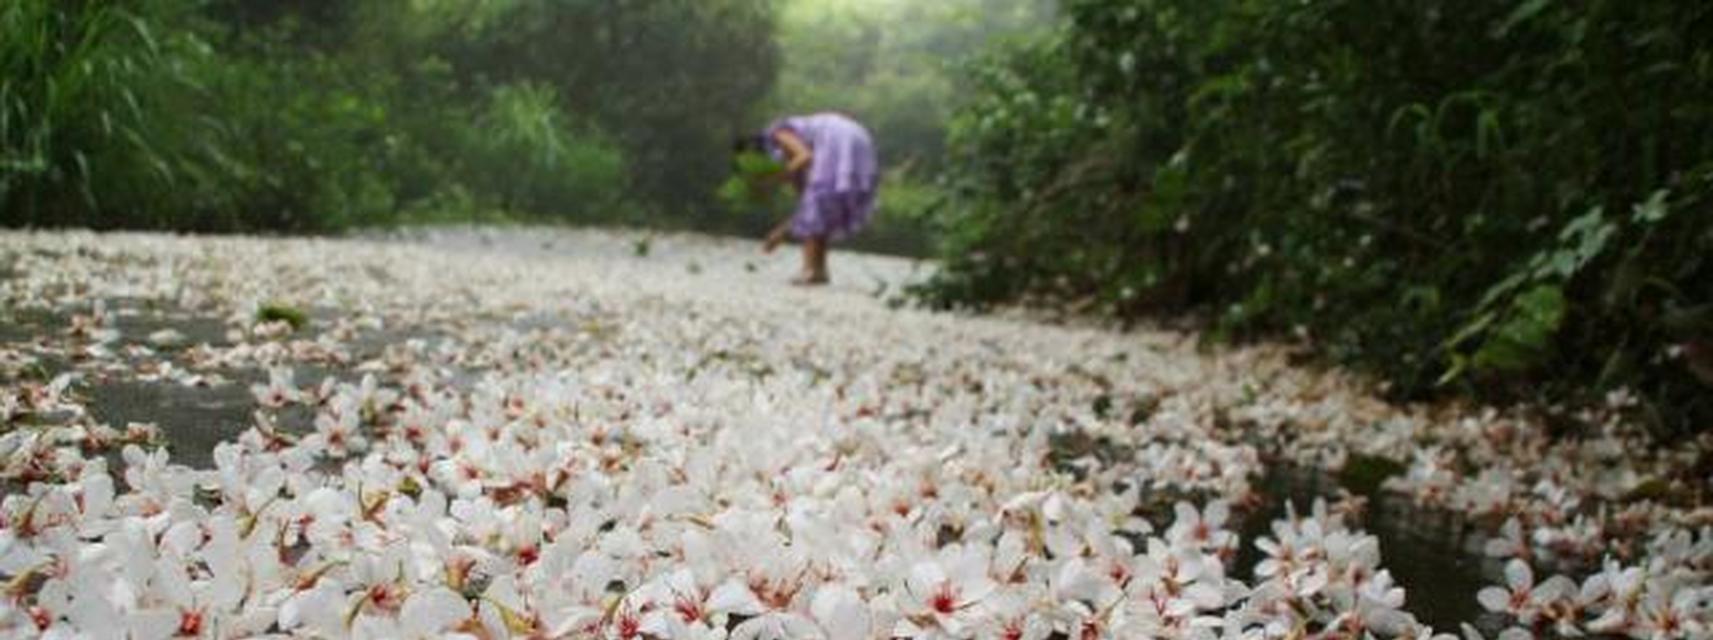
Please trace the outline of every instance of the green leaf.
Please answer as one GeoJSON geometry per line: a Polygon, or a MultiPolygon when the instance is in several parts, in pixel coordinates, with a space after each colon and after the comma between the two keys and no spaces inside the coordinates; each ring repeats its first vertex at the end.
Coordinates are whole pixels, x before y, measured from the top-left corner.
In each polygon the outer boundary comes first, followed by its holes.
{"type": "Polygon", "coordinates": [[[1453,354],[1451,358],[1451,365],[1441,377],[1436,382],[1436,386],[1444,386],[1459,379],[1467,372],[1470,363],[1468,357],[1462,354],[1453,354]]]}
{"type": "Polygon", "coordinates": [[[1157,202],[1150,201],[1142,205],[1137,211],[1136,218],[1139,229],[1143,232],[1149,234],[1158,234],[1170,231],[1175,221],[1175,217],[1171,211],[1157,202]]]}
{"type": "Polygon", "coordinates": [[[1488,308],[1528,281],[1528,273],[1518,272],[1508,276],[1486,291],[1478,304],[1478,308],[1488,308]]]}
{"type": "Polygon", "coordinates": [[[755,152],[746,152],[738,155],[735,161],[738,173],[745,176],[762,177],[775,175],[783,171],[784,166],[766,154],[755,152]]]}
{"type": "Polygon", "coordinates": [[[1473,363],[1478,370],[1508,372],[1522,371],[1538,365],[1550,352],[1551,342],[1562,325],[1566,308],[1566,302],[1562,288],[1556,285],[1539,285],[1518,296],[1512,305],[1510,316],[1493,331],[1474,356],[1473,363]]]}
{"type": "Polygon", "coordinates": [[[1497,314],[1489,312],[1481,314],[1462,328],[1443,343],[1444,348],[1451,349],[1479,335],[1493,325],[1498,319],[1497,314]]]}
{"type": "Polygon", "coordinates": [[[1654,192],[1645,202],[1637,204],[1633,210],[1632,220],[1639,224],[1652,224],[1660,222],[1670,215],[1670,208],[1667,201],[1670,194],[1670,190],[1662,189],[1654,192]]]}
{"type": "Polygon", "coordinates": [[[1551,0],[1526,0],[1515,9],[1506,20],[1493,29],[1492,35],[1497,38],[1505,38],[1513,29],[1541,13],[1551,5],[1551,0]]]}

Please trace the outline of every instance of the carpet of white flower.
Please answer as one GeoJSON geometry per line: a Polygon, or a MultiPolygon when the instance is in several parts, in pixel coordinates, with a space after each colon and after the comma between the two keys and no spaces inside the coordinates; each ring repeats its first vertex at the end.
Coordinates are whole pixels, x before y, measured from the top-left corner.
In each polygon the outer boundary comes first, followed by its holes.
{"type": "Polygon", "coordinates": [[[876,292],[911,275],[904,261],[842,254],[834,259],[843,287],[804,291],[782,286],[789,257],[764,260],[750,246],[690,237],[515,230],[428,242],[297,240],[8,232],[0,235],[0,312],[56,318],[54,331],[0,343],[0,472],[7,494],[0,509],[0,637],[258,637],[827,638],[1468,638],[1476,629],[1429,629],[1406,611],[1406,591],[1385,568],[1379,541],[1359,528],[1363,499],[1337,496],[1273,522],[1270,535],[1240,541],[1234,521],[1262,499],[1254,482],[1269,463],[1336,470],[1358,459],[1395,459],[1403,469],[1385,489],[1491,537],[1485,551],[1508,562],[1501,583],[1471,597],[1506,620],[1505,636],[1608,634],[1641,638],[1708,638],[1712,631],[1713,518],[1704,506],[1708,439],[1655,448],[1619,419],[1591,437],[1550,439],[1541,428],[1505,415],[1391,407],[1339,374],[1293,369],[1277,347],[1203,352],[1186,335],[1052,327],[1019,319],[962,317],[888,308],[876,292]],[[109,379],[204,388],[254,383],[255,416],[226,430],[203,469],[172,462],[173,434],[150,424],[103,425],[88,411],[86,388],[109,379]],[[197,341],[171,328],[125,336],[121,316],[169,312],[224,319],[227,337],[197,341]],[[290,313],[257,314],[274,303],[308,311],[307,325],[293,329],[290,313]],[[1234,559],[1245,544],[1262,550],[1260,565],[1239,571],[1234,559]],[[1099,445],[1066,454],[1064,433],[1099,445]],[[310,368],[333,372],[323,383],[298,383],[310,368]]]}

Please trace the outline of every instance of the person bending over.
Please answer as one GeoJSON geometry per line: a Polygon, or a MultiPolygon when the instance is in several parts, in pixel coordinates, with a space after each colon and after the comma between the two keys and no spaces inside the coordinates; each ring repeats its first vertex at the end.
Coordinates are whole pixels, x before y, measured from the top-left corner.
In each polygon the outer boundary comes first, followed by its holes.
{"type": "Polygon", "coordinates": [[[870,131],[849,116],[832,112],[782,118],[771,125],[761,134],[740,139],[735,146],[734,152],[766,152],[785,167],[776,178],[795,187],[799,201],[791,217],[772,230],[763,242],[764,251],[771,253],[790,236],[802,243],[803,271],[791,281],[799,285],[823,285],[829,282],[827,259],[829,243],[845,240],[863,228],[873,214],[879,187],[878,158],[870,131]]]}

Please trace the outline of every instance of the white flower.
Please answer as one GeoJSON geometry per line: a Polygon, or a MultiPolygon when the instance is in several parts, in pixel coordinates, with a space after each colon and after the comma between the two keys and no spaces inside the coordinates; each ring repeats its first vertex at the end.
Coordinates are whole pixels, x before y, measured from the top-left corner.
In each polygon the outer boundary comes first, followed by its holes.
{"type": "Polygon", "coordinates": [[[940,632],[952,638],[965,634],[976,625],[982,612],[977,607],[993,592],[996,585],[988,576],[989,554],[985,547],[954,545],[941,550],[934,559],[918,562],[911,566],[901,585],[900,606],[905,617],[898,632],[905,635],[933,635],[940,632]]]}
{"type": "Polygon", "coordinates": [[[444,587],[426,587],[411,593],[405,599],[396,616],[380,616],[364,615],[358,617],[352,630],[352,638],[397,639],[422,640],[440,638],[472,640],[478,636],[454,631],[473,616],[474,612],[464,597],[444,587]]]}
{"type": "Polygon", "coordinates": [[[1537,586],[1532,571],[1527,563],[1519,559],[1513,559],[1505,567],[1506,587],[1490,587],[1482,589],[1478,594],[1478,601],[1489,611],[1507,614],[1525,624],[1533,624],[1551,606],[1573,595],[1576,590],[1575,584],[1562,576],[1556,576],[1537,586]]]}
{"type": "MultiPolygon", "coordinates": [[[[1253,507],[1267,463],[1335,468],[1362,454],[1412,462],[1384,486],[1426,513],[1489,534],[1487,552],[1510,561],[1504,585],[1482,590],[1478,601],[1515,621],[1505,640],[1541,631],[1677,638],[1708,636],[1713,530],[1688,528],[1706,514],[1646,501],[1617,505],[1651,478],[1688,477],[1713,440],[1688,438],[1656,454],[1636,427],[1598,407],[1582,417],[1599,432],[1580,444],[1552,440],[1541,427],[1497,410],[1457,415],[1389,406],[1344,376],[1294,370],[1272,346],[1198,353],[1164,334],[1076,330],[882,309],[861,296],[777,294],[720,267],[734,255],[688,240],[660,244],[696,254],[720,287],[665,276],[652,261],[607,261],[598,241],[574,257],[445,251],[405,244],[0,233],[0,251],[20,262],[5,291],[18,306],[81,316],[75,331],[20,348],[0,345],[0,374],[15,380],[29,363],[67,362],[55,379],[0,388],[0,477],[9,489],[0,501],[0,636],[67,638],[177,635],[358,637],[821,638],[1173,638],[1255,640],[1301,635],[1446,640],[1405,613],[1406,591],[1381,564],[1381,540],[1353,527],[1361,503],[1317,501],[1308,515],[1292,509],[1255,543],[1264,555],[1251,580],[1227,576],[1240,545],[1229,503],[1253,507]],[[100,425],[72,382],[176,385],[231,370],[266,371],[251,424],[208,452],[172,439],[182,427],[100,425]],[[254,322],[253,300],[300,296],[345,318],[287,334],[283,325],[170,354],[96,342],[130,309],[101,307],[99,300],[147,300],[254,322]],[[1530,562],[1579,563],[1613,557],[1579,587],[1558,575],[1537,583],[1530,562]],[[1096,451],[1058,451],[1049,433],[1085,434],[1096,451]],[[311,390],[295,387],[300,366],[332,373],[311,390]],[[1161,496],[1197,496],[1159,514],[1161,496]],[[1144,518],[1173,520],[1158,536],[1144,518]]],[[[902,274],[901,264],[850,254],[851,264],[902,274]]]]}
{"type": "Polygon", "coordinates": [[[1194,506],[1184,502],[1177,503],[1175,507],[1176,519],[1164,536],[1174,544],[1182,544],[1210,552],[1218,552],[1232,549],[1235,545],[1235,535],[1223,529],[1230,512],[1228,503],[1217,500],[1208,504],[1205,510],[1198,511],[1194,506]]]}
{"type": "Polygon", "coordinates": [[[867,604],[856,591],[844,585],[831,584],[822,587],[818,590],[811,605],[812,614],[829,640],[866,640],[872,636],[872,616],[867,604]]]}
{"type": "Polygon", "coordinates": [[[293,369],[287,367],[271,368],[268,372],[269,379],[267,384],[251,385],[251,391],[258,403],[263,407],[276,409],[297,401],[301,396],[301,391],[295,386],[293,369]]]}

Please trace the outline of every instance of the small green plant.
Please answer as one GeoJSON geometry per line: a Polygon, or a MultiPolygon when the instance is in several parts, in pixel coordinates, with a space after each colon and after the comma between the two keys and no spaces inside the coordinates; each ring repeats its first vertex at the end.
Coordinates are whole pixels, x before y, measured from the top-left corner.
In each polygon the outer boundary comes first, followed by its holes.
{"type": "Polygon", "coordinates": [[[762,205],[770,205],[779,189],[779,176],[784,170],[783,165],[766,154],[758,152],[745,152],[737,155],[733,162],[733,175],[724,182],[717,193],[718,198],[729,207],[736,210],[762,205]]]}
{"type": "Polygon", "coordinates": [[[300,330],[308,324],[308,315],[300,309],[280,303],[268,303],[259,308],[256,315],[257,321],[262,323],[285,322],[295,331],[300,330]]]}

